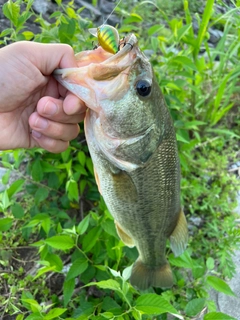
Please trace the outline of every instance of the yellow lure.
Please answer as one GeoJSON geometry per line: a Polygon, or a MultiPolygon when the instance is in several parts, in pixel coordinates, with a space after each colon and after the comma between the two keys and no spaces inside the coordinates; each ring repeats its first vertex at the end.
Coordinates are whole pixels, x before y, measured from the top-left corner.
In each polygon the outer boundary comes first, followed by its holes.
{"type": "Polygon", "coordinates": [[[118,31],[113,27],[109,25],[105,25],[105,24],[97,28],[93,28],[89,29],[89,32],[93,35],[97,37],[99,46],[100,46],[106,51],[113,54],[117,53],[119,50],[119,43],[120,41],[118,31]]]}

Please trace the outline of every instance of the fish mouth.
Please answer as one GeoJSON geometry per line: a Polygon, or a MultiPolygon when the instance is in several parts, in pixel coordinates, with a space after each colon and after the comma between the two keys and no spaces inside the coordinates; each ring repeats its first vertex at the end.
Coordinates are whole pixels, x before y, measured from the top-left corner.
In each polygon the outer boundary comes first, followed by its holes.
{"type": "Polygon", "coordinates": [[[98,113],[100,112],[100,101],[107,99],[117,101],[129,90],[128,78],[129,70],[137,58],[138,54],[137,38],[134,34],[130,34],[125,39],[120,42],[120,50],[115,54],[108,53],[100,47],[94,50],[84,51],[76,55],[76,57],[78,68],[73,68],[57,69],[53,72],[53,76],[66,88],[85,102],[88,107],[98,113]]]}

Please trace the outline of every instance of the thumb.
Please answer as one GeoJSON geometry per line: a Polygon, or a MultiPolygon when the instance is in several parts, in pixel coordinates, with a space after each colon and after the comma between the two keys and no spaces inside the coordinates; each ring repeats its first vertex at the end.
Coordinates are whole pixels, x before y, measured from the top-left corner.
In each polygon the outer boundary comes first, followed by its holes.
{"type": "Polygon", "coordinates": [[[20,52],[38,68],[43,75],[50,75],[54,69],[59,68],[66,68],[77,67],[77,64],[72,47],[66,44],[45,44],[25,41],[21,41],[11,45],[19,46],[18,47],[16,52],[20,52]]]}

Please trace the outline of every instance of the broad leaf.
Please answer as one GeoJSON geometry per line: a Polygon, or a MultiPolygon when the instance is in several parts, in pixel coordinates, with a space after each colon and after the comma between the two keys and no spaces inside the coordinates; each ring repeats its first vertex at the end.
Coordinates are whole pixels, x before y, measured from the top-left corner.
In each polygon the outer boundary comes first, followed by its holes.
{"type": "Polygon", "coordinates": [[[178,311],[167,301],[162,297],[156,294],[150,293],[149,294],[145,294],[141,296],[137,299],[135,309],[136,309],[145,314],[150,314],[159,315],[165,313],[169,313],[173,314],[178,315],[178,311]]]}
{"type": "Polygon", "coordinates": [[[6,231],[10,229],[12,225],[13,221],[13,219],[11,218],[1,218],[0,221],[0,231],[6,231]]]}
{"type": "Polygon", "coordinates": [[[15,203],[12,207],[11,205],[11,210],[12,214],[15,218],[20,219],[24,216],[24,211],[22,207],[23,206],[21,206],[17,203],[15,203]]]}
{"type": "Polygon", "coordinates": [[[215,276],[208,276],[206,282],[214,289],[220,292],[222,292],[228,295],[235,296],[235,294],[231,289],[227,283],[221,279],[215,276]]]}
{"type": "Polygon", "coordinates": [[[44,316],[44,319],[47,320],[53,319],[58,317],[64,313],[67,309],[63,308],[53,308],[55,309],[51,309],[48,313],[48,314],[44,316]]]}
{"type": "Polygon", "coordinates": [[[48,245],[56,249],[63,250],[65,250],[73,248],[75,244],[73,239],[70,236],[66,235],[57,235],[59,236],[54,236],[50,238],[47,238],[45,241],[48,245]]]}
{"type": "Polygon", "coordinates": [[[218,312],[211,312],[209,313],[204,316],[204,320],[237,320],[237,319],[230,316],[224,313],[218,312]]]}
{"type": "Polygon", "coordinates": [[[202,311],[205,305],[206,299],[204,298],[197,298],[188,302],[185,308],[185,311],[186,315],[190,317],[195,316],[202,311]]]}
{"type": "Polygon", "coordinates": [[[84,260],[80,258],[80,259],[75,260],[71,266],[68,272],[66,277],[66,281],[67,281],[76,277],[82,273],[87,269],[88,265],[86,258],[84,262],[84,260]]]}
{"type": "Polygon", "coordinates": [[[70,279],[72,280],[66,281],[64,283],[63,289],[64,303],[64,307],[66,307],[66,306],[70,300],[72,296],[75,286],[75,279],[70,279]]]}

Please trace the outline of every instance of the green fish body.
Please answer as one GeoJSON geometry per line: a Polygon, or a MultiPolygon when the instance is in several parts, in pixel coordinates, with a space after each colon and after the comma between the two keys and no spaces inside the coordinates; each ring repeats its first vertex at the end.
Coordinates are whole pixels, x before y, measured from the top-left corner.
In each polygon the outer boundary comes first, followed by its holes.
{"type": "Polygon", "coordinates": [[[99,48],[93,52],[82,53],[77,56],[79,68],[71,69],[55,70],[55,76],[59,82],[85,102],[89,109],[86,116],[85,123],[86,137],[94,166],[96,179],[100,191],[110,212],[114,218],[118,234],[124,243],[131,247],[136,246],[139,253],[139,257],[133,266],[130,282],[140,289],[146,289],[150,286],[161,287],[170,287],[174,284],[172,272],[165,256],[166,242],[170,238],[170,244],[175,256],[179,255],[185,250],[188,239],[187,225],[180,201],[180,170],[177,146],[173,124],[162,94],[155,77],[150,63],[138,47],[136,37],[132,34],[126,38],[126,45],[114,56],[99,48]]]}

